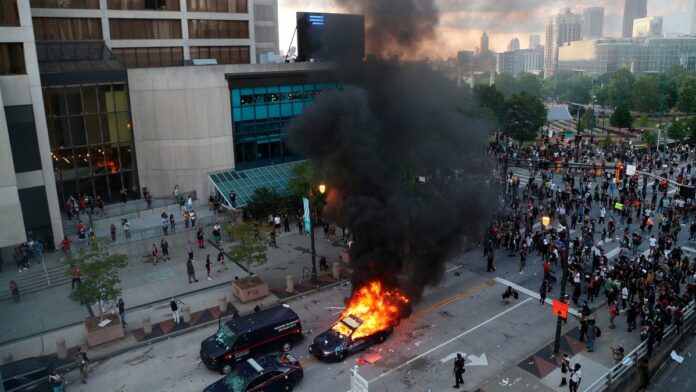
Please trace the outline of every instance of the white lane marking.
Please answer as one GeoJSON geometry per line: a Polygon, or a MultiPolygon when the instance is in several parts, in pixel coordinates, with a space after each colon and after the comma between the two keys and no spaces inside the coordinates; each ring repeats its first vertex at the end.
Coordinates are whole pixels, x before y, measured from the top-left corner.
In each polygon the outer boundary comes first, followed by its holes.
{"type": "MultiPolygon", "coordinates": [[[[494,280],[504,285],[513,287],[514,289],[527,295],[540,301],[540,294],[524,287],[509,281],[503,278],[497,277],[494,280]]],[[[569,306],[568,313],[574,316],[579,317],[580,313],[575,309],[569,306]]],[[[552,300],[547,297],[544,303],[552,306],[553,304],[552,300]]]]}
{"type": "Polygon", "coordinates": [[[370,383],[374,382],[382,378],[403,367],[408,365],[421,358],[437,350],[462,337],[478,329],[492,321],[512,311],[528,302],[532,298],[528,298],[513,306],[491,318],[462,333],[419,355],[414,357],[400,365],[391,369],[387,372],[383,373],[368,382],[370,383]]]}
{"type": "MultiPolygon", "coordinates": [[[[445,363],[453,359],[457,356],[457,353],[452,353],[441,359],[441,363],[445,363]]],[[[463,352],[461,352],[462,356],[466,356],[467,354],[463,352]]]]}
{"type": "Polygon", "coordinates": [[[455,266],[446,270],[446,274],[447,273],[451,272],[462,267],[461,263],[460,265],[455,266]]]}
{"type": "Polygon", "coordinates": [[[480,356],[470,355],[466,358],[472,361],[468,363],[464,366],[487,366],[488,364],[487,358],[485,353],[482,353],[480,356]]]}

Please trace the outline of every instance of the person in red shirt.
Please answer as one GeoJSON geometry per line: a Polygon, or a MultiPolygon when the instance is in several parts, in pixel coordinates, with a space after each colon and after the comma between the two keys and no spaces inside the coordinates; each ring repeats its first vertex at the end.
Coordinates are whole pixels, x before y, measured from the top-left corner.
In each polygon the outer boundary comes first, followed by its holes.
{"type": "Polygon", "coordinates": [[[63,240],[61,242],[61,247],[64,252],[64,253],[69,254],[71,251],[71,242],[72,242],[66,235],[63,240]]]}

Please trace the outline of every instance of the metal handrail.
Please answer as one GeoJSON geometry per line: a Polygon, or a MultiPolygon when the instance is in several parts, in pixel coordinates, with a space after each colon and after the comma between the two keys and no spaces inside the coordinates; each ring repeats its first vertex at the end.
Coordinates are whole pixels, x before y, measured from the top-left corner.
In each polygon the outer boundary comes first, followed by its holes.
{"type": "MultiPolygon", "coordinates": [[[[623,376],[647,354],[647,340],[638,345],[635,349],[625,356],[623,360],[612,367],[612,368],[596,381],[585,389],[584,392],[598,392],[603,391],[610,387],[618,379],[623,376]]],[[[692,301],[685,309],[682,330],[686,327],[687,323],[691,323],[696,312],[696,301],[692,301]]],[[[666,330],[661,341],[665,342],[667,338],[676,333],[676,327],[673,323],[666,330]]]]}
{"type": "MultiPolygon", "coordinates": [[[[180,204],[178,198],[182,198],[186,195],[191,195],[193,200],[197,200],[196,190],[180,193],[176,200],[174,196],[153,198],[150,207],[144,198],[130,201],[127,203],[119,203],[104,205],[105,215],[99,215],[96,211],[98,210],[95,206],[95,212],[92,216],[92,222],[104,219],[112,219],[119,216],[168,206],[174,204],[180,204]]],[[[64,228],[64,233],[67,235],[77,234],[76,226],[71,225],[64,228]]],[[[67,213],[62,212],[63,219],[67,220],[67,213]]],[[[75,216],[75,222],[80,219],[81,215],[75,216]]],[[[89,215],[89,210],[84,213],[89,215]]]]}
{"type": "MultiPolygon", "coordinates": [[[[123,230],[118,231],[113,241],[110,234],[97,237],[97,239],[109,242],[113,244],[122,244],[154,238],[165,238],[162,225],[152,227],[134,230],[130,230],[128,238],[123,230]]],[[[197,218],[195,227],[190,226],[186,229],[181,221],[176,223],[177,230],[173,233],[168,229],[168,235],[171,235],[183,232],[196,231],[201,227],[206,227],[216,223],[225,223],[225,215],[217,214],[199,218],[197,218]]],[[[75,241],[73,243],[76,249],[82,246],[89,246],[89,242],[86,238],[82,243],[75,241]]]]}

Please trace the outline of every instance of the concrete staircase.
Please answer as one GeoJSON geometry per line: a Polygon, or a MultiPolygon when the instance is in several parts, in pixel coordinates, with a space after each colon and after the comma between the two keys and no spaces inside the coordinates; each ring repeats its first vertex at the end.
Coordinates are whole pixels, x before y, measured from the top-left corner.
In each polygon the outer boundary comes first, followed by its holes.
{"type": "MultiPolygon", "coordinates": [[[[37,292],[45,289],[49,287],[43,267],[31,259],[31,268],[15,275],[12,279],[19,285],[20,295],[24,295],[37,292]]],[[[68,284],[72,281],[70,276],[65,275],[66,266],[61,263],[54,263],[46,266],[46,270],[50,279],[51,287],[68,284]]],[[[8,289],[0,292],[0,301],[11,301],[11,295],[8,289]]],[[[5,268],[10,268],[9,265],[5,265],[5,268]]]]}

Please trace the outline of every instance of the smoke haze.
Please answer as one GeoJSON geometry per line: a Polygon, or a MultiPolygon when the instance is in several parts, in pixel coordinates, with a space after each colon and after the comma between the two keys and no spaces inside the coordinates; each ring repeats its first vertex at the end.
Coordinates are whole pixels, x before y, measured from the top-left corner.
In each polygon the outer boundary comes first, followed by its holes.
{"type": "Polygon", "coordinates": [[[344,74],[349,80],[342,91],[324,93],[290,125],[288,141],[291,148],[309,159],[330,190],[324,215],[355,233],[355,245],[350,249],[354,288],[377,278],[393,286],[399,286],[410,298],[419,299],[426,285],[438,283],[443,276],[447,257],[460,251],[466,238],[478,240],[493,208],[490,202],[494,199],[483,184],[483,179],[489,169],[484,152],[488,126],[466,114],[470,104],[469,98],[450,81],[418,64],[368,63],[344,74]],[[427,183],[417,181],[418,176],[427,176],[427,183]],[[454,170],[462,170],[456,179],[454,170]]]}

